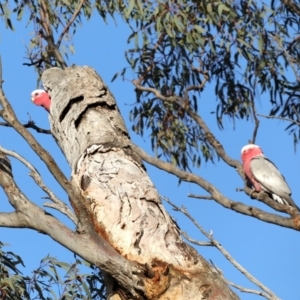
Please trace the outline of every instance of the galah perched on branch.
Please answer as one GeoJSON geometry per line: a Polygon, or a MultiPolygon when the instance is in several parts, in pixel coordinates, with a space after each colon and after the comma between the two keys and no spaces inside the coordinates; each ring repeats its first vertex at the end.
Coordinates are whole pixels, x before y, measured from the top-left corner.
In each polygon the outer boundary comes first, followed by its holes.
{"type": "Polygon", "coordinates": [[[51,99],[48,93],[41,89],[36,89],[38,90],[34,90],[31,94],[31,99],[32,101],[35,105],[44,107],[49,113],[50,111],[51,99]]]}
{"type": "Polygon", "coordinates": [[[269,159],[265,157],[261,149],[258,145],[250,144],[243,147],[241,151],[241,158],[243,162],[243,169],[245,174],[247,178],[252,184],[256,192],[264,191],[271,194],[273,199],[278,202],[282,204],[289,205],[298,209],[299,209],[291,197],[291,191],[289,187],[284,178],[277,168],[269,159]]]}

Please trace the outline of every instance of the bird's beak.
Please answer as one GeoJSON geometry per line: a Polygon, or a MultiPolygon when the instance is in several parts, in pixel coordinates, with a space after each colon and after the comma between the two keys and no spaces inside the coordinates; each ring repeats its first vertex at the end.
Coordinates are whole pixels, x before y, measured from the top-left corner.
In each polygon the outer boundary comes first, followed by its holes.
{"type": "Polygon", "coordinates": [[[34,102],[35,98],[33,97],[31,97],[31,101],[34,102]]]}

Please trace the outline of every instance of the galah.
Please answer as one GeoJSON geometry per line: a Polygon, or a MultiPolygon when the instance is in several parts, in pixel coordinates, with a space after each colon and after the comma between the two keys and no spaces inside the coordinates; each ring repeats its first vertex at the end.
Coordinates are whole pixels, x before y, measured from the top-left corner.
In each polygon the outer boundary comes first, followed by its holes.
{"type": "Polygon", "coordinates": [[[243,162],[243,169],[245,174],[247,178],[252,184],[256,192],[264,191],[272,195],[272,198],[276,201],[282,204],[288,205],[299,209],[291,197],[291,191],[283,176],[276,167],[268,158],[264,156],[263,152],[259,146],[254,144],[250,144],[243,147],[241,151],[241,158],[243,162]]]}
{"type": "Polygon", "coordinates": [[[50,111],[51,99],[48,93],[41,89],[36,89],[38,90],[34,90],[31,94],[31,100],[35,105],[44,107],[49,113],[50,111]]]}

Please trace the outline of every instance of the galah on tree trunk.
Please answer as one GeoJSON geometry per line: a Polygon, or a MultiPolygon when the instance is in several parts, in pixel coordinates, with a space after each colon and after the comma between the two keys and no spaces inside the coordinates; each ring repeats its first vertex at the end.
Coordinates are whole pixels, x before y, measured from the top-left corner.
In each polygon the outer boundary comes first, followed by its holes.
{"type": "Polygon", "coordinates": [[[299,209],[291,197],[291,191],[283,176],[276,167],[268,158],[264,156],[263,152],[259,146],[254,144],[250,144],[243,147],[241,151],[241,158],[243,162],[243,169],[245,174],[247,178],[252,184],[256,192],[264,191],[272,195],[272,198],[276,201],[282,204],[289,205],[298,209],[299,209]]]}
{"type": "Polygon", "coordinates": [[[44,107],[49,113],[50,111],[51,99],[48,93],[41,89],[36,89],[38,90],[34,90],[31,94],[31,100],[35,105],[44,107]]]}

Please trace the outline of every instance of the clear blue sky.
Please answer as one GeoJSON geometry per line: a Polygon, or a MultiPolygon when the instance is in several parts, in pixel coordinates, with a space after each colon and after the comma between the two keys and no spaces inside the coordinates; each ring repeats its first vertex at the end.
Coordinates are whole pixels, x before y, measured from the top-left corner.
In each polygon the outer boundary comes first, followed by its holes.
{"type": "MultiPolygon", "coordinates": [[[[189,199],[186,194],[193,193],[202,195],[206,193],[195,185],[184,183],[178,186],[178,178],[147,165],[149,174],[160,194],[169,198],[178,205],[184,205],[203,227],[208,231],[212,230],[216,239],[224,246],[236,260],[282,299],[291,300],[300,299],[300,279],[298,272],[300,265],[300,233],[292,230],[273,225],[230,211],[211,201],[189,199]]],[[[126,65],[124,53],[128,46],[126,42],[129,32],[128,27],[119,20],[117,27],[112,20],[106,26],[98,16],[94,16],[90,22],[85,22],[73,39],[76,53],[69,57],[69,64],[92,66],[101,76],[114,94],[133,141],[151,154],[150,143],[147,134],[142,138],[130,131],[129,113],[130,107],[135,101],[134,86],[129,82],[118,79],[111,84],[111,78],[126,65]]],[[[15,23],[16,31],[12,32],[5,29],[1,22],[0,51],[3,67],[4,90],[20,121],[27,122],[29,117],[40,127],[49,128],[47,113],[42,109],[33,105],[30,100],[30,92],[36,88],[37,77],[33,69],[22,65],[25,61],[25,46],[34,33],[31,26],[25,28],[24,23],[15,23]]],[[[300,206],[300,179],[299,156],[293,149],[292,139],[284,130],[286,124],[280,121],[262,119],[258,134],[257,142],[262,148],[267,156],[274,162],[284,175],[292,190],[295,202],[300,206]]],[[[23,271],[25,274],[38,267],[40,260],[48,254],[62,261],[73,262],[73,255],[46,236],[30,230],[0,228],[0,240],[11,245],[4,250],[15,252],[23,257],[26,267],[23,271]]],[[[226,151],[231,157],[239,159],[241,149],[252,136],[253,122],[240,121],[236,120],[235,130],[231,121],[225,120],[225,128],[222,132],[217,127],[214,115],[209,113],[217,106],[212,84],[199,98],[199,110],[215,135],[223,144],[226,151]]],[[[251,199],[235,189],[243,187],[243,182],[235,170],[221,162],[203,163],[200,168],[192,170],[207,179],[229,198],[270,211],[271,209],[251,199]]],[[[17,151],[37,167],[47,185],[63,200],[69,202],[65,194],[51,176],[46,167],[27,145],[12,129],[0,127],[0,145],[8,149],[17,151]]],[[[226,278],[240,285],[250,288],[256,288],[228,262],[216,249],[209,247],[198,247],[198,252],[208,260],[211,259],[215,265],[223,271],[226,278]]],[[[34,183],[28,175],[29,171],[13,159],[13,170],[16,180],[20,187],[33,202],[42,206],[45,195],[34,183]]],[[[39,134],[32,130],[34,135],[53,156],[69,178],[70,170],[62,154],[51,136],[39,134]]],[[[181,228],[193,238],[202,241],[206,240],[183,215],[173,212],[168,206],[168,211],[178,222],[181,228]]],[[[267,114],[270,108],[268,98],[262,96],[256,99],[258,113],[267,114]]],[[[1,190],[1,211],[12,211],[5,196],[1,190]]],[[[242,299],[258,299],[257,295],[239,294],[242,299]]],[[[66,223],[70,225],[69,221],[60,214],[50,211],[66,223]]],[[[133,73],[127,72],[127,79],[132,79],[133,73]]]]}

